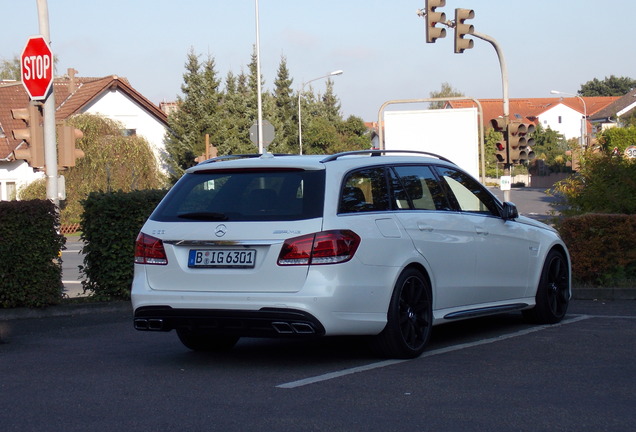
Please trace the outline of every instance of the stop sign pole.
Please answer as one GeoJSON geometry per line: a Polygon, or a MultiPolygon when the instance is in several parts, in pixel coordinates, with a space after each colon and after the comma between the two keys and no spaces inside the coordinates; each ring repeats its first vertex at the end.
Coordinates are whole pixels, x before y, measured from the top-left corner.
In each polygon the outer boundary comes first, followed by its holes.
{"type": "Polygon", "coordinates": [[[55,116],[55,102],[54,93],[51,89],[53,82],[53,55],[49,45],[50,38],[47,0],[36,0],[40,35],[33,37],[29,39],[21,56],[21,75],[22,81],[32,101],[43,101],[43,122],[44,154],[47,198],[59,207],[58,182],[58,167],[56,141],[55,116]]]}

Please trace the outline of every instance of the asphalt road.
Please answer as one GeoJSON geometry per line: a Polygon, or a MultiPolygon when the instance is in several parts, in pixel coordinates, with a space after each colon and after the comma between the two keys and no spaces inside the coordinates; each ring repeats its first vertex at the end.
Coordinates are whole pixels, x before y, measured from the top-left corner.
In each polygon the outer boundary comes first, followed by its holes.
{"type": "Polygon", "coordinates": [[[84,296],[84,294],[81,282],[83,278],[78,267],[83,264],[83,256],[81,252],[83,244],[78,236],[68,236],[66,242],[66,248],[62,252],[62,280],[64,287],[64,293],[71,298],[84,296]]]}
{"type": "Polygon", "coordinates": [[[146,333],[133,330],[129,305],[116,312],[0,322],[0,423],[2,432],[25,431],[429,431],[636,431],[636,301],[610,302],[574,301],[565,322],[554,326],[531,326],[522,321],[518,313],[436,327],[429,348],[421,358],[405,361],[375,359],[360,339],[338,338],[309,341],[244,339],[233,350],[224,354],[198,354],[183,348],[173,333],[146,333]]]}

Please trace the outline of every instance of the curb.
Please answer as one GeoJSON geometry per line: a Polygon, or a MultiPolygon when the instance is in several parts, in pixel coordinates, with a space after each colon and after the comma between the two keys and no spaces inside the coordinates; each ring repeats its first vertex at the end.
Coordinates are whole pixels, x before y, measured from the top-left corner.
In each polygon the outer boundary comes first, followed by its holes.
{"type": "MultiPolygon", "coordinates": [[[[51,317],[64,317],[100,313],[123,312],[129,312],[132,316],[132,306],[130,301],[113,301],[111,302],[72,304],[66,304],[44,307],[46,308],[26,308],[0,309],[0,322],[4,321],[20,319],[33,319],[51,317]]],[[[572,292],[572,298],[579,300],[604,300],[608,301],[621,300],[636,300],[636,288],[615,288],[573,287],[572,292]]]]}
{"type": "Polygon", "coordinates": [[[117,312],[130,312],[132,315],[132,307],[130,301],[115,301],[111,302],[76,304],[69,304],[50,306],[43,308],[26,308],[0,309],[0,322],[4,321],[20,319],[27,319],[51,317],[59,317],[81,315],[100,313],[117,312]]]}
{"type": "Polygon", "coordinates": [[[603,288],[587,287],[572,287],[572,295],[574,299],[589,300],[636,300],[636,288],[619,288],[607,287],[603,288]]]}

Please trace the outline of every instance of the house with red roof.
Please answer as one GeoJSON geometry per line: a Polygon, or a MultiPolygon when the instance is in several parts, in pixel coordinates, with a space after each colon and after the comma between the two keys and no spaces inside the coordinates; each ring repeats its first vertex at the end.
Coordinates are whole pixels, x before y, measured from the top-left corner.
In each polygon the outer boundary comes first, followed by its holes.
{"type": "MultiPolygon", "coordinates": [[[[115,75],[98,78],[80,77],[76,76],[76,71],[69,69],[68,74],[54,79],[53,88],[56,106],[56,123],[63,122],[74,115],[85,113],[100,115],[120,122],[123,126],[122,133],[129,135],[138,135],[146,139],[150,145],[160,166],[165,170],[164,161],[165,149],[164,138],[168,125],[166,113],[133,88],[126,79],[115,75]]],[[[43,175],[39,172],[35,172],[24,160],[15,159],[13,152],[23,141],[13,138],[12,130],[25,128],[25,121],[13,119],[11,109],[24,108],[29,104],[29,98],[21,82],[11,81],[0,81],[0,200],[15,199],[18,189],[43,175]]]]}
{"type": "MultiPolygon", "coordinates": [[[[560,133],[567,139],[576,138],[582,136],[582,119],[586,118],[587,135],[591,136],[593,132],[593,126],[591,120],[600,111],[619,99],[619,97],[552,97],[550,98],[517,98],[509,100],[509,115],[511,121],[518,121],[540,125],[544,128],[549,128],[560,133]]],[[[483,112],[483,121],[486,128],[491,127],[491,119],[503,116],[503,99],[479,99],[483,112]]],[[[464,108],[476,106],[474,102],[468,99],[467,100],[451,101],[447,102],[446,108],[464,108]]]]}

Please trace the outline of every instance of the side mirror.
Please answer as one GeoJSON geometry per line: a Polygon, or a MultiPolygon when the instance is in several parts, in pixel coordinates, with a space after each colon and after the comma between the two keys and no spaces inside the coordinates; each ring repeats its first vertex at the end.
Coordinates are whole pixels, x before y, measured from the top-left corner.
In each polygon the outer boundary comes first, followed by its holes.
{"type": "Polygon", "coordinates": [[[505,220],[513,220],[519,217],[519,214],[517,208],[515,204],[511,202],[504,202],[503,205],[502,218],[505,220]]]}

